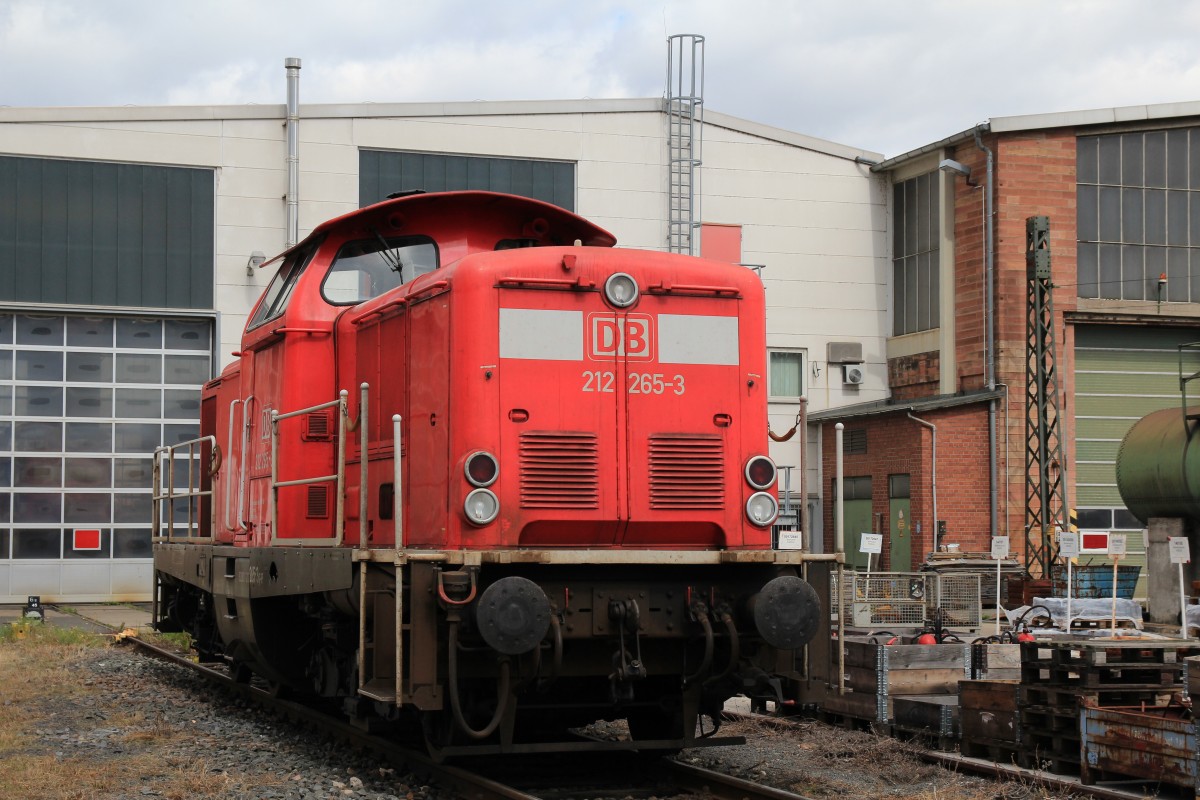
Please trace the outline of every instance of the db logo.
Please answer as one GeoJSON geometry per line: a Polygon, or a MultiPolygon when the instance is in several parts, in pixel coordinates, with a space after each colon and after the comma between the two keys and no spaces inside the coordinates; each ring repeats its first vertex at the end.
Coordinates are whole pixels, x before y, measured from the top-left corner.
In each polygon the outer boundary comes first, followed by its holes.
{"type": "Polygon", "coordinates": [[[589,316],[589,357],[594,360],[608,360],[618,357],[624,357],[631,360],[650,361],[653,357],[653,326],[651,316],[642,314],[630,314],[623,318],[619,318],[609,315],[594,314],[589,316]]]}

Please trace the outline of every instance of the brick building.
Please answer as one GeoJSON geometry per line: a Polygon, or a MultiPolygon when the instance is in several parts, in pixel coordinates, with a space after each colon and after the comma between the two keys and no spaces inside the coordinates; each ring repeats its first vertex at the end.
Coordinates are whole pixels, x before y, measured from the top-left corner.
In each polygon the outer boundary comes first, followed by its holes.
{"type": "MultiPolygon", "coordinates": [[[[1076,509],[1084,532],[1141,531],[1142,525],[1125,508],[1116,487],[1114,464],[1120,441],[1134,421],[1153,410],[1179,405],[1179,344],[1200,338],[1200,102],[1052,114],[997,119],[873,166],[873,172],[891,177],[889,220],[892,248],[891,336],[886,344],[890,400],[819,411],[810,416],[819,450],[827,548],[834,546],[835,423],[844,423],[845,525],[848,558],[855,563],[861,531],[885,533],[883,566],[896,570],[916,568],[936,546],[957,544],[965,552],[987,552],[991,535],[1009,535],[1017,558],[1024,558],[1026,519],[1026,384],[1030,286],[1026,265],[1026,218],[1048,216],[1064,488],[1067,505],[1076,509]],[[987,202],[991,193],[992,348],[989,375],[987,202]],[[995,444],[989,445],[989,415],[995,422],[995,444]]],[[[1142,536],[1130,536],[1131,564],[1144,558],[1142,536]]],[[[1095,553],[1102,552],[1103,536],[1086,538],[1095,553]]]]}

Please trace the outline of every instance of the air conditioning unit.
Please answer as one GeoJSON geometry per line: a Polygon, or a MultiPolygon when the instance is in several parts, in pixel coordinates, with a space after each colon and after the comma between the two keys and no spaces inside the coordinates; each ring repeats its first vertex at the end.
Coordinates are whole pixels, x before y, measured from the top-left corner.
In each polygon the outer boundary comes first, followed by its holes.
{"type": "Polygon", "coordinates": [[[861,364],[847,364],[842,366],[843,382],[846,385],[859,385],[863,383],[864,377],[864,371],[861,364]]]}

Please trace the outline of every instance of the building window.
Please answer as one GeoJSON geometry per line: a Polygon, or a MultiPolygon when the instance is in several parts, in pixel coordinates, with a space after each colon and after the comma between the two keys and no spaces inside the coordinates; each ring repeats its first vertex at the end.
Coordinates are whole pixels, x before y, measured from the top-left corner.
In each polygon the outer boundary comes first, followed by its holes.
{"type": "Polygon", "coordinates": [[[1077,292],[1079,297],[1127,300],[1200,302],[1200,128],[1184,128],[1077,138],[1077,292]],[[1160,290],[1159,278],[1165,275],[1166,281],[1160,290]]]}
{"type": "Polygon", "coordinates": [[[768,354],[769,358],[769,396],[772,401],[798,401],[804,392],[804,352],[793,350],[770,350],[768,354]]]}
{"type": "Polygon", "coordinates": [[[897,336],[937,328],[939,324],[939,205],[937,173],[928,173],[894,185],[893,301],[893,335],[897,336]]]}

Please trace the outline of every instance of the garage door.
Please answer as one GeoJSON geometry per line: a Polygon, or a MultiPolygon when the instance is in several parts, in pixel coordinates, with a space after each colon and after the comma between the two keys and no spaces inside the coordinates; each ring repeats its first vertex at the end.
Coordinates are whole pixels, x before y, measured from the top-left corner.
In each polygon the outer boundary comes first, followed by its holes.
{"type": "Polygon", "coordinates": [[[149,599],[151,587],[151,453],[159,444],[184,442],[199,435],[199,386],[211,376],[213,329],[212,318],[119,317],[0,313],[0,602],[21,602],[29,595],[40,595],[46,602],[84,602],[149,599]]]}
{"type": "MultiPolygon", "coordinates": [[[[1135,422],[1152,411],[1180,405],[1178,344],[1200,340],[1200,330],[1179,328],[1144,328],[1129,326],[1076,325],[1075,330],[1075,371],[1073,387],[1076,452],[1076,505],[1080,530],[1101,532],[1126,531],[1131,557],[1121,563],[1145,565],[1141,523],[1123,506],[1116,484],[1115,461],[1121,440],[1135,422]]],[[[1194,372],[1200,368],[1200,359],[1194,359],[1184,367],[1194,372]]],[[[1101,555],[1084,556],[1084,562],[1105,560],[1101,555]]],[[[1144,575],[1137,595],[1144,596],[1144,575]]]]}

